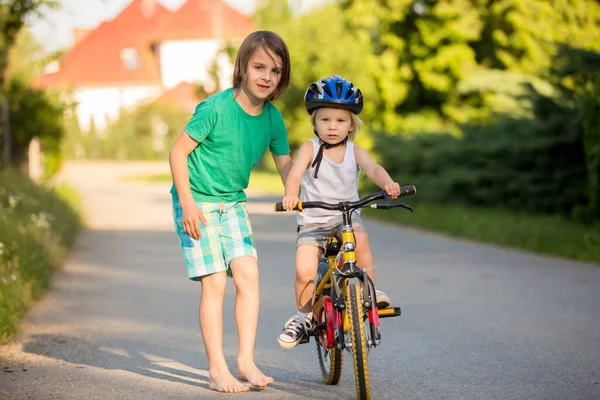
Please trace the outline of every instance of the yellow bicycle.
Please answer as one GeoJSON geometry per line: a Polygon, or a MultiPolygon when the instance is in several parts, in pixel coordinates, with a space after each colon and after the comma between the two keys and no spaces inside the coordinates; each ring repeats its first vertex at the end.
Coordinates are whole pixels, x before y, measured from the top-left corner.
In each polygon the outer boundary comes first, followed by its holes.
{"type": "MultiPolygon", "coordinates": [[[[334,235],[328,239],[324,256],[320,261],[315,279],[312,310],[316,323],[314,328],[301,343],[310,342],[310,336],[315,336],[320,368],[325,383],[332,385],[338,384],[342,374],[344,348],[352,354],[357,398],[362,400],[371,398],[367,354],[370,349],[379,346],[381,339],[379,318],[395,317],[401,314],[400,307],[390,307],[378,310],[375,294],[375,286],[365,270],[356,264],[355,239],[351,221],[352,212],[360,208],[387,209],[401,207],[413,211],[412,207],[403,203],[393,203],[391,197],[382,191],[353,202],[332,203],[301,201],[294,209],[300,211],[307,208],[319,208],[341,211],[343,220],[340,236],[334,235]],[[378,200],[385,200],[379,203],[372,203],[378,200]]],[[[416,193],[416,187],[411,185],[401,187],[400,196],[408,196],[416,193]]],[[[281,202],[275,205],[275,211],[284,211],[281,202]]]]}

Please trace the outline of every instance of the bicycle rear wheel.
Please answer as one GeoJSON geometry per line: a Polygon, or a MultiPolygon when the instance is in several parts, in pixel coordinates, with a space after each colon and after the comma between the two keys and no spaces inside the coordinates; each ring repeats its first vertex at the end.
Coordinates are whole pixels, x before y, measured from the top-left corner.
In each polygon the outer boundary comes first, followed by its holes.
{"type": "Polygon", "coordinates": [[[319,331],[316,342],[320,368],[325,383],[329,385],[334,385],[338,384],[341,378],[343,365],[343,351],[335,346],[335,345],[328,350],[324,345],[334,338],[328,335],[333,335],[333,331],[327,327],[332,324],[332,321],[327,322],[327,314],[332,315],[333,313],[333,308],[331,302],[328,302],[325,307],[322,308],[320,314],[315,316],[316,323],[326,327],[319,331]]]}
{"type": "Polygon", "coordinates": [[[364,400],[371,400],[370,385],[368,367],[367,348],[365,330],[363,319],[363,307],[362,296],[360,288],[357,284],[352,284],[347,286],[346,301],[346,310],[348,317],[349,328],[352,345],[352,351],[357,399],[364,400]]]}

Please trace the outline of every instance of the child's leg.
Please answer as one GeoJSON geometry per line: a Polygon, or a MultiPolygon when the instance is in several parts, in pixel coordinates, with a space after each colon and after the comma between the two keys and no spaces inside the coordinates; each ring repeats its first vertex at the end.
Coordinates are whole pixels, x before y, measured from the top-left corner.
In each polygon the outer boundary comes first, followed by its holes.
{"type": "Polygon", "coordinates": [[[323,250],[318,246],[306,244],[298,244],[296,249],[295,284],[296,312],[285,324],[283,329],[278,337],[278,343],[285,348],[293,348],[298,345],[303,338],[307,334],[307,330],[311,330],[313,324],[311,315],[314,280],[317,270],[319,257],[323,254],[323,250]]]}
{"type": "Polygon", "coordinates": [[[222,342],[222,305],[225,291],[227,266],[221,256],[222,252],[219,241],[218,226],[218,203],[197,203],[207,219],[207,225],[199,224],[202,236],[199,240],[195,240],[185,233],[182,224],[182,209],[177,198],[173,198],[173,215],[189,278],[201,282],[201,295],[199,307],[199,316],[200,326],[209,364],[209,388],[221,392],[242,392],[250,390],[247,386],[235,379],[228,369],[224,356],[222,342]]]}
{"type": "Polygon", "coordinates": [[[239,382],[230,372],[227,366],[223,352],[222,337],[223,332],[222,315],[222,306],[226,284],[226,275],[223,271],[203,277],[201,281],[202,286],[199,313],[200,326],[209,364],[209,388],[221,392],[240,392],[249,391],[249,387],[239,382]]]}
{"type": "Polygon", "coordinates": [[[310,313],[312,306],[312,300],[314,288],[314,278],[317,271],[319,258],[323,255],[324,251],[319,247],[311,245],[299,244],[296,249],[295,282],[295,293],[297,310],[304,313],[310,313]]]}
{"type": "MultiPolygon", "coordinates": [[[[356,250],[356,257],[358,266],[367,270],[367,274],[375,285],[375,281],[374,274],[375,276],[373,258],[369,243],[368,236],[361,222],[359,223],[352,223],[355,230],[356,250]]],[[[377,303],[379,308],[384,308],[389,306],[390,302],[389,296],[381,290],[377,289],[376,290],[377,303]]]]}
{"type": "Polygon", "coordinates": [[[254,386],[263,387],[273,383],[273,378],[265,376],[256,366],[253,357],[259,310],[258,262],[251,225],[245,203],[226,203],[219,224],[220,229],[219,233],[221,245],[223,247],[226,261],[229,265],[236,288],[235,315],[238,334],[238,378],[248,381],[254,386]]]}
{"type": "Polygon", "coordinates": [[[289,318],[278,337],[278,343],[285,348],[293,348],[299,344],[306,335],[313,327],[313,320],[311,312],[314,287],[314,278],[317,272],[319,259],[323,254],[326,241],[328,236],[333,233],[332,227],[326,224],[306,224],[299,227],[296,245],[295,276],[294,286],[297,312],[289,318]]]}
{"type": "Polygon", "coordinates": [[[375,282],[373,265],[374,266],[373,258],[368,240],[368,236],[367,232],[363,229],[357,230],[355,224],[356,255],[357,261],[358,266],[367,270],[367,273],[373,282],[375,282]]]}
{"type": "Polygon", "coordinates": [[[296,247],[295,272],[295,293],[297,310],[302,313],[310,313],[312,306],[312,300],[314,289],[314,281],[318,268],[319,260],[324,254],[326,245],[328,238],[336,232],[339,224],[336,219],[323,223],[311,223],[299,226],[296,247]]]}
{"type": "Polygon", "coordinates": [[[254,386],[259,387],[263,387],[273,383],[273,378],[265,376],[256,366],[253,357],[259,310],[259,279],[257,258],[248,256],[242,256],[232,260],[230,264],[236,289],[235,315],[238,332],[238,377],[242,380],[248,381],[254,386]]]}

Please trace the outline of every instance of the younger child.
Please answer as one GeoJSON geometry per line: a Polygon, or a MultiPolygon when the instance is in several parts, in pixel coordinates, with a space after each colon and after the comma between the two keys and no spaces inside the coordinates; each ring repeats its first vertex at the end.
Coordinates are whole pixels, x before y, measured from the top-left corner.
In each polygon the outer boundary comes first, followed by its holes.
{"type": "Polygon", "coordinates": [[[290,60],[286,44],[276,33],[258,30],[247,37],[239,49],[234,67],[233,86],[202,101],[173,146],[169,158],[174,183],[171,190],[173,202],[173,215],[189,279],[201,282],[199,321],[209,366],[209,388],[221,392],[243,392],[251,390],[230,373],[224,355],[222,341],[223,331],[222,312],[227,276],[232,276],[236,288],[235,317],[238,334],[237,378],[260,388],[272,383],[273,379],[264,375],[256,366],[253,357],[259,309],[259,298],[257,254],[247,210],[244,190],[248,185],[251,170],[269,149],[284,183],[291,166],[291,160],[286,130],[281,114],[271,103],[287,89],[290,77],[290,60]]]}
{"type": "MultiPolygon", "coordinates": [[[[322,201],[332,203],[358,200],[358,181],[361,170],[376,184],[394,198],[400,195],[400,185],[391,178],[384,168],[374,162],[366,151],[352,142],[363,123],[357,116],[363,109],[362,92],[349,81],[335,75],[311,84],[305,94],[305,106],[311,117],[312,126],[317,137],[303,144],[300,149],[285,184],[285,195],[282,200],[283,208],[289,211],[293,209],[299,201],[322,201]]],[[[297,312],[286,323],[278,339],[279,344],[285,348],[294,348],[312,326],[311,304],[313,293],[313,280],[317,271],[319,258],[324,254],[327,238],[334,232],[338,232],[342,223],[341,212],[312,208],[298,212],[297,222],[299,227],[296,247],[295,288],[297,312]]],[[[366,232],[358,210],[352,217],[352,224],[355,231],[357,264],[367,269],[369,277],[374,281],[373,260],[366,232]]],[[[390,299],[383,291],[376,290],[378,308],[389,307],[390,299]]]]}

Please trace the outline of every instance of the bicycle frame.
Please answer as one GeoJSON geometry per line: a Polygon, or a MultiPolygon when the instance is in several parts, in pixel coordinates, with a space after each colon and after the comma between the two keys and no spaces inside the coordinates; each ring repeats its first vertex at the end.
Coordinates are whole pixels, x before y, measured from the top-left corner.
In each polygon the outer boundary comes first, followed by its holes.
{"type": "MultiPolygon", "coordinates": [[[[367,274],[365,269],[360,269],[356,264],[356,255],[355,251],[356,243],[350,215],[354,208],[342,208],[342,219],[340,251],[336,253],[326,252],[329,269],[320,281],[315,283],[313,306],[313,315],[319,315],[324,311],[332,317],[332,331],[326,336],[329,340],[323,344],[326,349],[335,346],[341,349],[346,348],[345,335],[348,330],[348,320],[345,310],[345,300],[346,287],[350,279],[355,278],[361,282],[363,297],[363,307],[368,313],[370,336],[368,347],[375,347],[380,344],[379,321],[377,302],[372,300],[375,296],[375,289],[372,281],[367,274]],[[338,315],[332,315],[332,310],[327,310],[326,298],[321,302],[323,292],[328,289],[332,290],[330,296],[333,308],[338,315]]],[[[332,243],[337,242],[337,237],[333,236],[328,239],[327,247],[329,248],[332,243]]],[[[319,334],[319,329],[328,329],[328,327],[317,326],[315,335],[319,334]]]]}
{"type": "MultiPolygon", "coordinates": [[[[375,287],[366,270],[357,265],[356,254],[356,240],[351,221],[352,212],[363,207],[388,209],[396,207],[403,207],[412,211],[411,207],[402,203],[392,204],[391,197],[382,191],[353,202],[342,202],[335,204],[315,201],[309,202],[300,201],[294,209],[300,211],[306,208],[320,208],[340,211],[342,215],[342,225],[338,233],[332,235],[327,242],[325,252],[326,265],[319,262],[315,279],[312,306],[313,316],[317,323],[314,329],[300,343],[308,342],[310,336],[316,336],[319,362],[324,381],[331,386],[339,383],[342,374],[343,350],[349,350],[353,358],[355,382],[358,399],[371,400],[368,368],[368,350],[379,345],[381,340],[379,317],[400,316],[400,308],[396,307],[379,310],[377,306],[375,287]],[[365,323],[368,319],[369,324],[368,335],[365,327],[365,323]],[[349,283],[356,278],[361,284],[349,283]],[[382,199],[386,200],[381,203],[370,203],[382,199]]],[[[400,196],[412,195],[417,191],[414,186],[400,187],[400,196]]],[[[284,211],[282,204],[278,202],[275,206],[275,211],[284,211]]]]}
{"type": "MultiPolygon", "coordinates": [[[[359,268],[356,264],[356,243],[351,221],[351,215],[354,210],[368,206],[372,208],[386,209],[401,207],[412,210],[411,206],[401,203],[392,204],[392,199],[387,193],[381,191],[354,202],[347,201],[334,204],[319,202],[299,202],[295,209],[301,211],[305,208],[321,208],[340,211],[342,215],[341,244],[338,251],[326,250],[326,256],[329,267],[328,271],[319,282],[315,282],[315,286],[313,302],[313,315],[320,315],[324,307],[327,314],[327,320],[332,322],[330,327],[317,326],[313,336],[317,335],[321,329],[328,329],[326,343],[322,343],[328,350],[334,345],[340,348],[345,348],[344,336],[348,328],[348,320],[345,312],[344,295],[349,280],[355,278],[361,281],[363,306],[369,320],[370,334],[369,347],[374,347],[378,345],[381,338],[379,330],[379,315],[392,316],[400,315],[400,308],[381,310],[377,308],[374,285],[364,269],[359,268]],[[327,304],[327,299],[320,301],[323,294],[326,289],[331,289],[331,305],[327,304]],[[377,200],[385,200],[381,203],[370,204],[377,200]],[[332,341],[332,337],[336,339],[332,341]]],[[[415,193],[416,189],[413,185],[401,187],[400,196],[407,196],[415,193]]],[[[284,211],[280,202],[275,205],[275,211],[284,211]]],[[[332,240],[338,239],[334,236],[329,239],[327,248],[332,240]]]]}

